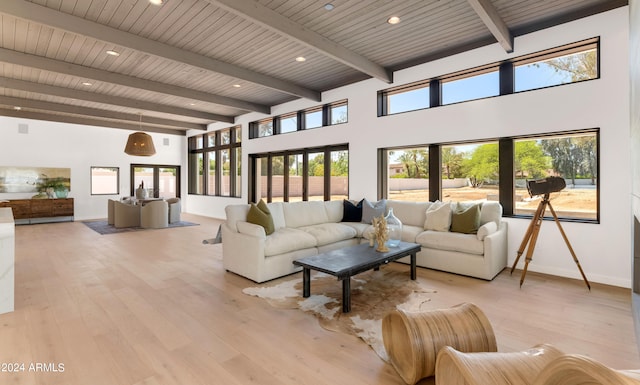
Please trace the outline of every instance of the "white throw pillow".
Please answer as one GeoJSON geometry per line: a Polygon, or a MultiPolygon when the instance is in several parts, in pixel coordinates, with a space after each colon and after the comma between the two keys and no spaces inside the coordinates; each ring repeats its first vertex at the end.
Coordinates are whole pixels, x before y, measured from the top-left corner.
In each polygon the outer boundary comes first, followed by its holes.
{"type": "Polygon", "coordinates": [[[426,211],[426,219],[424,225],[424,230],[431,230],[445,232],[449,231],[451,223],[451,205],[449,202],[445,202],[435,201],[426,211]]]}
{"type": "Polygon", "coordinates": [[[492,222],[488,222],[483,225],[479,227],[476,235],[478,240],[483,241],[485,237],[497,231],[497,225],[495,222],[491,221],[492,222]]]}

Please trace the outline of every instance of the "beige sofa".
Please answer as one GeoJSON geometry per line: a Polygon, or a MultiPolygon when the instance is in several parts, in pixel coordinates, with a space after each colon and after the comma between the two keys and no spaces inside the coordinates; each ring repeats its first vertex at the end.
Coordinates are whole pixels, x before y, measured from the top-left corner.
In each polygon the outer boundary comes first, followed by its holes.
{"type": "MultiPolygon", "coordinates": [[[[246,221],[250,204],[229,205],[225,208],[226,220],[222,227],[223,251],[223,264],[225,269],[257,282],[263,282],[296,272],[301,269],[291,264],[295,259],[365,242],[371,233],[369,224],[356,222],[341,222],[343,215],[343,201],[311,201],[287,203],[277,202],[267,204],[274,221],[275,232],[267,236],[263,227],[246,221]]],[[[502,209],[498,202],[483,202],[480,215],[481,234],[465,234],[446,231],[424,230],[428,209],[433,202],[409,202],[388,200],[387,205],[403,223],[403,240],[421,244],[422,250],[417,255],[417,265],[424,267],[490,280],[494,278],[507,264],[507,223],[501,220],[502,209]]]]}

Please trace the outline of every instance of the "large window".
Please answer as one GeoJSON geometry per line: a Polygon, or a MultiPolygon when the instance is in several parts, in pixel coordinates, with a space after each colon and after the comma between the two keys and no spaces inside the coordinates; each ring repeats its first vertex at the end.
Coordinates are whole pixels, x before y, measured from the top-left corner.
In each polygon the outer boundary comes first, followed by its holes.
{"type": "Polygon", "coordinates": [[[280,201],[291,201],[331,200],[348,199],[348,145],[336,145],[317,148],[292,150],[274,154],[254,154],[250,156],[252,162],[251,173],[252,187],[250,193],[250,201],[256,201],[263,199],[269,202],[280,201]]]}
{"type": "Polygon", "coordinates": [[[348,122],[348,104],[346,99],[340,101],[331,103],[320,106],[316,106],[308,109],[292,112],[272,117],[249,123],[249,138],[252,139],[274,135],[285,134],[303,130],[316,128],[344,123],[348,122]]]}
{"type": "Polygon", "coordinates": [[[499,154],[497,142],[486,142],[482,143],[469,143],[453,145],[441,145],[441,167],[442,171],[441,184],[441,195],[443,200],[455,202],[474,200],[499,200],[499,154]]]}
{"type": "Polygon", "coordinates": [[[514,91],[518,92],[594,79],[598,78],[599,74],[598,53],[598,45],[597,40],[589,40],[584,42],[577,43],[573,46],[564,48],[558,51],[554,50],[546,54],[523,58],[514,63],[514,91]]]}
{"type": "Polygon", "coordinates": [[[599,78],[599,38],[590,39],[518,57],[497,63],[491,63],[477,67],[439,76],[400,86],[378,91],[378,117],[382,116],[440,106],[490,97],[595,79],[599,78]]]}
{"type": "Polygon", "coordinates": [[[381,149],[381,176],[380,197],[397,200],[432,201],[439,199],[445,201],[477,201],[500,200],[506,216],[533,216],[542,196],[530,196],[527,189],[527,181],[553,176],[565,178],[566,189],[551,194],[550,201],[560,219],[567,220],[595,222],[599,221],[599,168],[598,129],[533,136],[510,138],[502,138],[498,141],[467,143],[437,144],[422,147],[381,149]]]}
{"type": "MultiPolygon", "coordinates": [[[[550,193],[550,202],[557,215],[562,218],[592,219],[596,221],[598,212],[598,137],[597,132],[583,132],[585,133],[565,134],[527,139],[514,140],[515,170],[515,214],[528,215],[533,215],[542,197],[538,196],[530,196],[526,187],[526,180],[538,179],[550,176],[558,176],[565,179],[566,188],[559,192],[550,193]]],[[[551,216],[551,212],[547,210],[546,215],[551,216]]]]}
{"type": "Polygon", "coordinates": [[[415,148],[409,148],[395,149],[386,151],[387,171],[387,198],[395,200],[422,201],[429,201],[429,147],[417,147],[415,148]]]}
{"type": "Polygon", "coordinates": [[[238,197],[241,195],[241,125],[208,133],[189,138],[189,194],[238,197]]]}
{"type": "Polygon", "coordinates": [[[430,107],[430,93],[429,82],[412,85],[409,87],[405,87],[389,91],[386,95],[386,111],[388,115],[427,108],[430,107]]]}
{"type": "Polygon", "coordinates": [[[456,76],[442,81],[441,85],[442,105],[450,104],[467,101],[499,95],[499,74],[497,66],[488,72],[480,71],[474,71],[471,75],[461,76],[456,76]]]}

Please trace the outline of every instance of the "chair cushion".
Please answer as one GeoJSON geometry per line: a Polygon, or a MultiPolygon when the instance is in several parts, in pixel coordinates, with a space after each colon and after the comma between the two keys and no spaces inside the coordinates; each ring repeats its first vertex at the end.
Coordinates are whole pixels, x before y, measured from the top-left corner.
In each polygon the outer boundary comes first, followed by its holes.
{"type": "Polygon", "coordinates": [[[281,228],[265,238],[265,255],[267,257],[317,246],[317,241],[315,237],[301,230],[292,228],[281,228]]]}
{"type": "Polygon", "coordinates": [[[312,235],[317,241],[317,246],[322,246],[340,241],[355,238],[358,232],[352,227],[338,223],[326,223],[324,224],[320,224],[302,227],[297,229],[304,231],[308,234],[312,235]]]}

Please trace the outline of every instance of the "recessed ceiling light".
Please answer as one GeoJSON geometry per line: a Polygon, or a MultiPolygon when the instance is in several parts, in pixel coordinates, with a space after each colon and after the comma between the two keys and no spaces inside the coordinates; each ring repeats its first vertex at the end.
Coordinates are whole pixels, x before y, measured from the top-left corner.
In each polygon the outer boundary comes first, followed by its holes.
{"type": "Polygon", "coordinates": [[[324,5],[324,9],[328,11],[330,11],[334,9],[336,7],[333,4],[329,3],[328,3],[324,5]]]}
{"type": "Polygon", "coordinates": [[[298,62],[302,62],[306,61],[306,58],[301,56],[298,57],[297,56],[295,60],[298,62]]]}
{"type": "Polygon", "coordinates": [[[387,21],[387,23],[392,24],[398,24],[400,22],[400,18],[397,16],[391,16],[387,21]]]}
{"type": "Polygon", "coordinates": [[[112,50],[108,50],[105,52],[109,55],[114,56],[120,56],[120,53],[116,51],[112,50]]]}
{"type": "Polygon", "coordinates": [[[90,82],[85,81],[85,82],[80,83],[85,86],[90,86],[94,85],[90,82]]]}
{"type": "Polygon", "coordinates": [[[17,111],[20,111],[22,108],[19,106],[15,106],[13,109],[17,111]]]}
{"type": "Polygon", "coordinates": [[[232,86],[236,88],[240,88],[242,86],[239,84],[233,84],[232,86]]]}
{"type": "Polygon", "coordinates": [[[150,3],[154,5],[162,5],[164,1],[162,0],[149,0],[150,3]]]}
{"type": "Polygon", "coordinates": [[[190,106],[194,106],[197,104],[193,102],[190,102],[189,104],[190,106]]]}

